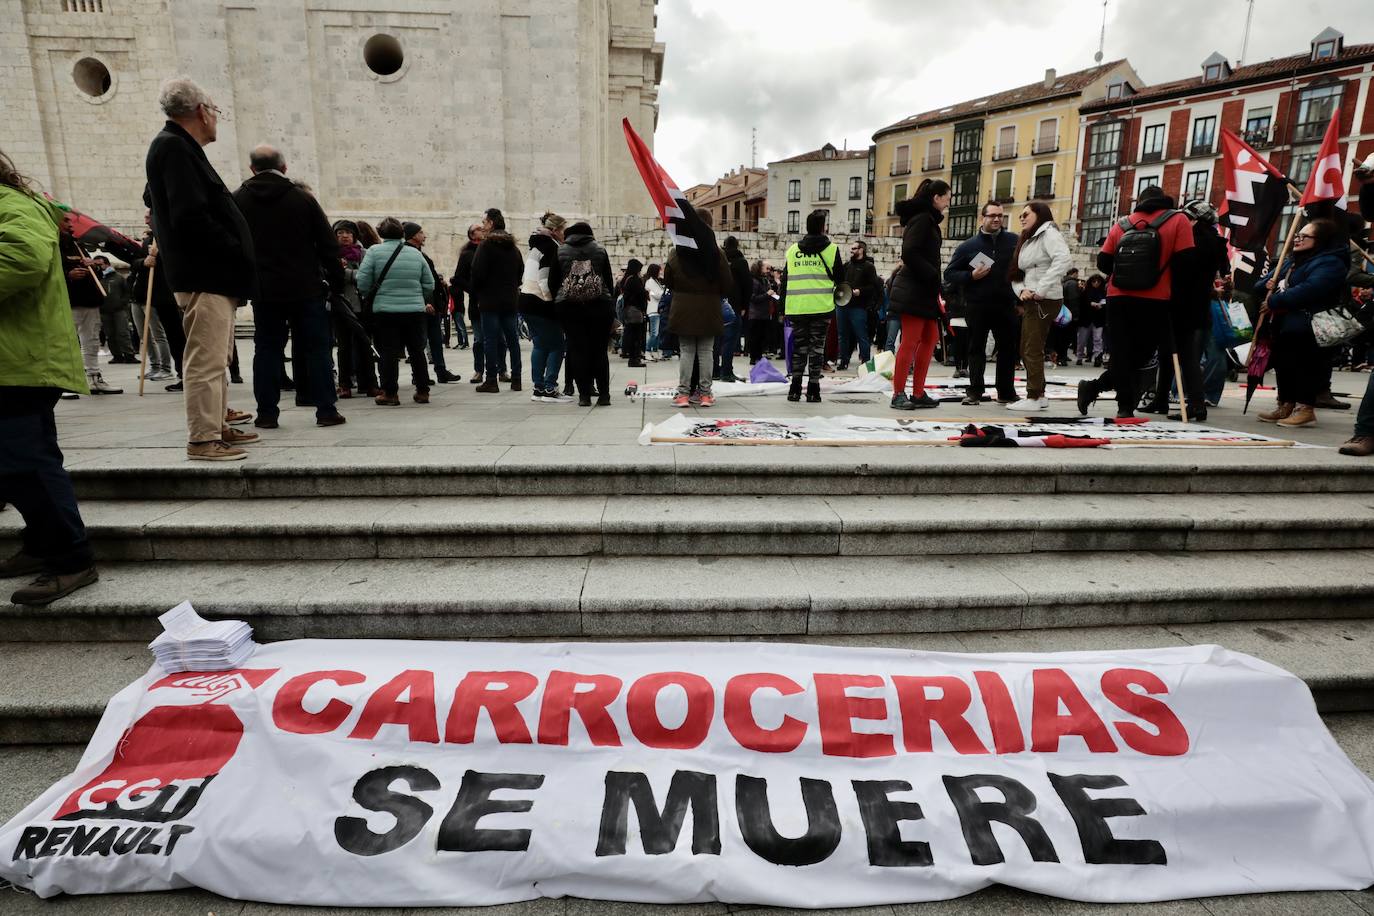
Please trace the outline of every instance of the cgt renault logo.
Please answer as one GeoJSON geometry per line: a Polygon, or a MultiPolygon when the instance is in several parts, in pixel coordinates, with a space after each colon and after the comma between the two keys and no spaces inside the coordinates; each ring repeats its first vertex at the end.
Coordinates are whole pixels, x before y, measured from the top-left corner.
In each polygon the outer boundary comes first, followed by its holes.
{"type": "MultiPolygon", "coordinates": [[[[151,690],[169,688],[190,690],[210,700],[193,705],[157,706],[143,715],[121,736],[112,760],[99,774],[68,796],[51,818],[55,821],[119,821],[163,825],[183,819],[194,809],[207,787],[236,753],[243,736],[243,724],[231,707],[211,701],[239,689],[253,690],[275,673],[275,669],[220,672],[210,675],[175,675],[153,684],[151,690]]],[[[173,824],[169,827],[26,826],[12,860],[99,854],[170,855],[178,840],[195,828],[173,824]]]]}

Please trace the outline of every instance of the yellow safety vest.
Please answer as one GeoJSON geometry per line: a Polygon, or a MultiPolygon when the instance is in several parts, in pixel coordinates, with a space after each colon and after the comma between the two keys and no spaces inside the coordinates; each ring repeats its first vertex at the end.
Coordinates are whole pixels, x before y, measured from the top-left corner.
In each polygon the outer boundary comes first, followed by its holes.
{"type": "Polygon", "coordinates": [[[787,285],[785,303],[785,315],[826,314],[834,309],[834,289],[841,279],[839,272],[839,247],[832,243],[819,254],[807,254],[800,251],[799,244],[793,244],[786,252],[787,285]]]}

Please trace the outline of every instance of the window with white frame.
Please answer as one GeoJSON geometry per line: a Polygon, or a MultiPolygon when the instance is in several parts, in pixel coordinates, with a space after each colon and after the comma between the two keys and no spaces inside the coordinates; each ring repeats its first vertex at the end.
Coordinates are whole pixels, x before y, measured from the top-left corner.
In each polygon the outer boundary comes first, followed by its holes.
{"type": "Polygon", "coordinates": [[[1207,170],[1190,171],[1186,174],[1183,190],[1183,201],[1199,200],[1206,199],[1207,195],[1209,178],[1211,173],[1207,170]]]}
{"type": "Polygon", "coordinates": [[[1141,162],[1160,161],[1164,158],[1166,125],[1162,124],[1147,126],[1143,132],[1141,162]]]}
{"type": "Polygon", "coordinates": [[[849,178],[848,193],[849,200],[861,200],[863,196],[863,179],[857,176],[849,178]]]}
{"type": "Polygon", "coordinates": [[[861,230],[861,213],[860,209],[848,209],[848,224],[850,233],[859,233],[861,230]]]}
{"type": "Polygon", "coordinates": [[[789,210],[787,216],[787,232],[792,233],[800,232],[800,212],[796,210],[789,210]]]}
{"type": "Polygon", "coordinates": [[[792,179],[788,181],[787,202],[799,202],[801,198],[800,187],[800,179],[792,179]]]}

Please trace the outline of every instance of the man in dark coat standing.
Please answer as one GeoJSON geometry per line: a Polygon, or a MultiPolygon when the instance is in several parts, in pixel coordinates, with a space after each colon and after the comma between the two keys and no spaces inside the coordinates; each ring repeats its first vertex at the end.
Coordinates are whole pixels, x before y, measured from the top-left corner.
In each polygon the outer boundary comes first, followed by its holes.
{"type": "Polygon", "coordinates": [[[183,362],[184,397],[188,430],[187,458],[198,460],[242,460],[248,454],[234,443],[256,441],[257,435],[230,428],[227,369],[232,356],[235,310],[255,293],[256,268],[252,235],[231,195],[202,149],[216,139],[219,111],[204,90],[187,78],[175,78],[162,85],[158,102],[169,120],[151,143],[145,162],[147,182],[145,201],[152,211],[152,228],[159,247],[159,270],[164,272],[182,315],[186,341],[183,362]]]}
{"type": "Polygon", "coordinates": [[[880,286],[874,262],[867,254],[867,245],[862,241],[856,240],[849,245],[849,259],[844,266],[844,281],[853,292],[849,303],[836,309],[840,350],[837,370],[847,369],[856,342],[861,362],[867,362],[871,355],[871,341],[869,325],[870,312],[876,313],[876,304],[881,298],[880,286]]]}
{"type": "Polygon", "coordinates": [[[996,348],[995,385],[998,403],[1010,404],[1018,400],[1014,382],[1014,372],[1019,350],[1015,310],[1017,298],[1012,288],[1010,278],[1011,261],[1017,244],[1017,236],[1004,228],[1005,214],[1000,204],[990,201],[983,205],[979,231],[958,246],[944,272],[946,282],[962,290],[967,313],[969,383],[964,405],[976,406],[983,400],[987,337],[992,334],[996,348]]]}
{"type": "Polygon", "coordinates": [[[330,222],[315,197],[286,177],[287,163],[280,151],[264,144],[251,151],[249,163],[252,176],[232,194],[252,233],[261,289],[253,301],[254,331],[253,387],[259,411],[255,426],[268,429],[278,427],[280,390],[288,328],[302,366],[296,366],[297,394],[315,406],[317,426],[334,426],[345,422],[336,407],[337,392],[334,383],[329,295],[342,293],[344,278],[337,239],[330,222]]]}

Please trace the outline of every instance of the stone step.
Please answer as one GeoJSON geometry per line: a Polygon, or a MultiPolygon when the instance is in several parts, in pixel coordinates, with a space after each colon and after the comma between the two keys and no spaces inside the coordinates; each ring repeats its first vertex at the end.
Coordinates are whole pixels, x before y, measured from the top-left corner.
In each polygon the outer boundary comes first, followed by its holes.
{"type": "MultiPolygon", "coordinates": [[[[1109,626],[1032,631],[1019,630],[961,631],[933,634],[887,634],[848,636],[769,637],[769,642],[795,642],[852,647],[873,647],[956,652],[1040,652],[1154,648],[1179,645],[1216,644],[1257,656],[1290,671],[1308,684],[1322,712],[1374,711],[1374,619],[1352,619],[1109,626]]],[[[147,671],[153,659],[145,643],[130,642],[12,643],[0,657],[0,682],[9,685],[0,697],[0,745],[84,743],[93,731],[109,697],[147,671]]],[[[715,639],[749,640],[748,635],[715,639]]]]}
{"type": "Polygon", "coordinates": [[[156,615],[188,598],[208,616],[246,619],[264,640],[306,637],[395,638],[595,638],[700,636],[824,636],[844,634],[920,633],[1248,620],[1337,619],[1374,616],[1374,592],[1367,581],[1374,550],[1266,551],[1056,553],[980,556],[845,557],[730,556],[576,557],[298,561],[112,563],[101,566],[101,581],[45,608],[0,608],[0,641],[149,640],[159,631],[156,615]]]}
{"type": "Polygon", "coordinates": [[[315,447],[293,447],[268,440],[253,446],[248,461],[227,463],[188,462],[181,447],[143,447],[131,449],[66,448],[67,463],[81,499],[196,499],[245,497],[639,495],[829,495],[1197,493],[1234,494],[1374,492],[1374,464],[1351,460],[1327,448],[1205,448],[1088,450],[927,448],[711,447],[436,445],[348,445],[369,440],[345,425],[325,444],[310,438],[315,447]]]}
{"type": "MultiPolygon", "coordinates": [[[[180,560],[246,560],[588,556],[761,555],[902,556],[948,554],[982,555],[1058,551],[1191,551],[1374,548],[1374,493],[1366,494],[1277,494],[1261,497],[1205,494],[850,496],[779,496],[381,497],[226,500],[87,500],[80,507],[98,556],[107,561],[180,560]]],[[[0,513],[0,552],[17,549],[21,520],[16,513],[0,513]]]]}

